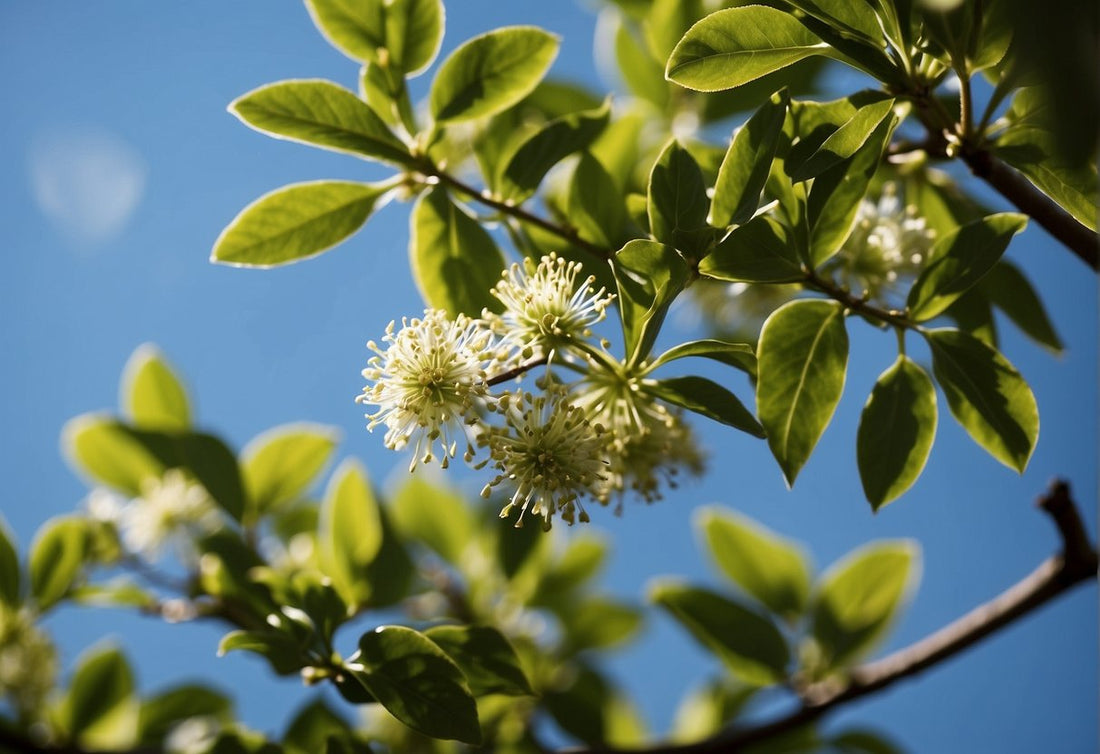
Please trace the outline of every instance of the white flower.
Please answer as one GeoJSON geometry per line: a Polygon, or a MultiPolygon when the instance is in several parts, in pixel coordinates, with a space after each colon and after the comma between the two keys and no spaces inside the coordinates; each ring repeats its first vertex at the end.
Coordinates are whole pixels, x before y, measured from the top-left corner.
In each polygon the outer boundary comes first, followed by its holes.
{"type": "Polygon", "coordinates": [[[587,495],[598,500],[607,464],[606,451],[602,427],[591,423],[560,386],[549,385],[545,392],[535,395],[526,392],[504,395],[499,406],[506,426],[489,428],[482,438],[499,473],[481,492],[487,498],[494,487],[507,481],[514,490],[511,499],[501,512],[501,518],[507,517],[517,505],[521,510],[516,526],[521,526],[526,513],[543,517],[544,529],[550,529],[552,516],[557,512],[571,525],[577,517],[583,522],[590,520],[579,499],[587,495]]]}
{"type": "Polygon", "coordinates": [[[606,308],[615,297],[602,288],[597,291],[592,286],[596,278],[590,275],[578,284],[577,278],[582,268],[579,263],[566,260],[552,253],[541,258],[537,265],[529,257],[522,265],[514,264],[504,272],[502,278],[492,290],[493,295],[505,305],[505,311],[501,316],[486,312],[484,316],[491,322],[495,330],[504,334],[518,346],[524,358],[543,356],[557,345],[590,336],[590,326],[606,317],[606,308]]]}
{"type": "Polygon", "coordinates": [[[159,478],[149,478],[142,483],[142,496],[134,499],[124,508],[119,522],[123,540],[128,550],[153,558],[166,542],[183,532],[200,533],[212,531],[220,523],[215,503],[202,485],[189,479],[181,469],[169,469],[159,478]]]}
{"type": "Polygon", "coordinates": [[[398,451],[411,442],[414,449],[410,472],[419,463],[433,461],[433,446],[438,443],[443,468],[455,456],[459,436],[466,438],[466,460],[473,456],[470,426],[479,422],[478,412],[493,405],[487,383],[487,365],[501,356],[496,353],[492,333],[482,327],[482,323],[460,314],[452,321],[443,310],[426,309],[423,319],[402,320],[402,328],[394,334],[394,322],[390,322],[383,340],[390,345],[383,351],[372,341],[367,346],[378,355],[371,358],[362,375],[371,382],[357,398],[358,402],[378,406],[377,412],[367,415],[370,430],[379,425],[386,425],[385,446],[398,451]]]}

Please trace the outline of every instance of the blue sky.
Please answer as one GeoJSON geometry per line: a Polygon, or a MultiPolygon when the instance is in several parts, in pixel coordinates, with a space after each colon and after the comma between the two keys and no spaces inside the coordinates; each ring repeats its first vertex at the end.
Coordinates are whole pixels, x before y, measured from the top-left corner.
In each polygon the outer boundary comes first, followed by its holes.
{"type": "MultiPolygon", "coordinates": [[[[304,419],[337,426],[344,436],[340,454],[361,457],[384,488],[407,464],[365,431],[357,395],[369,339],[378,337],[389,320],[422,308],[407,268],[407,205],[388,205],[354,240],[314,260],[274,271],[235,270],[208,264],[209,249],[223,226],[250,200],[285,183],[318,178],[377,179],[382,170],[352,159],[265,138],[241,126],[224,108],[240,93],[281,78],[323,77],[354,88],[357,69],[316,34],[301,3],[254,0],[144,3],[114,1],[91,4],[4,3],[0,8],[0,79],[6,100],[0,131],[3,273],[0,277],[0,346],[8,366],[0,372],[0,477],[7,483],[0,508],[24,544],[46,518],[76,507],[87,490],[58,454],[59,430],[72,415],[116,405],[118,375],[131,351],[145,341],[157,342],[187,378],[202,422],[238,446],[275,424],[304,419]]],[[[1027,472],[1020,477],[986,456],[949,417],[943,399],[936,447],[924,475],[910,493],[874,516],[863,501],[853,455],[858,414],[875,377],[893,361],[893,336],[853,323],[850,373],[837,417],[790,493],[763,443],[731,430],[699,423],[715,471],[653,506],[630,505],[620,520],[598,511],[594,525],[613,543],[615,553],[604,584],[624,598],[641,600],[648,580],[661,573],[718,583],[696,543],[692,513],[703,505],[721,502],[809,544],[819,569],[871,538],[912,537],[923,546],[923,581],[910,610],[890,638],[888,648],[913,641],[1012,584],[1057,547],[1057,536],[1031,503],[1055,475],[1070,479],[1092,532],[1096,532],[1097,370],[1096,278],[1034,227],[1015,242],[1008,255],[1033,277],[1069,349],[1055,359],[1004,325],[1003,350],[1032,384],[1043,416],[1040,442],[1027,472]]],[[[1081,751],[1095,747],[1097,698],[1097,590],[1087,586],[965,655],[832,720],[880,725],[911,751],[1081,751]]],[[[242,717],[259,729],[278,730],[286,713],[308,697],[296,680],[274,682],[258,659],[213,656],[219,632],[204,626],[168,627],[113,611],[64,611],[51,621],[67,662],[105,634],[123,642],[139,668],[144,689],[203,673],[239,695],[242,717]]],[[[659,615],[644,637],[610,663],[657,732],[667,727],[676,698],[720,668],[659,615]]],[[[595,15],[574,3],[451,1],[444,51],[476,33],[513,22],[541,25],[564,37],[554,74],[606,90],[592,57],[595,15]]],[[[747,384],[732,385],[746,399],[747,384]]]]}

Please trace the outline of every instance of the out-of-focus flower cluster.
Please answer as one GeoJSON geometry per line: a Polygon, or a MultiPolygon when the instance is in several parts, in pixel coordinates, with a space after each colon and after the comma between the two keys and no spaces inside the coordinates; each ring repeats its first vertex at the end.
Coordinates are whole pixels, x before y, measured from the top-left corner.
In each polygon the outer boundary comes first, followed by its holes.
{"type": "Polygon", "coordinates": [[[501,517],[518,510],[517,527],[528,514],[539,517],[548,529],[556,513],[569,523],[589,520],[584,501],[605,505],[629,490],[650,501],[660,498],[662,483],[670,483],[681,468],[697,473],[702,458],[679,411],[664,406],[643,390],[643,375],[633,374],[607,351],[607,343],[595,344],[591,327],[603,320],[614,296],[594,287],[595,277],[583,277],[581,264],[551,254],[510,267],[491,291],[504,308],[498,313],[485,310],[479,319],[428,308],[422,318],[403,319],[399,330],[391,321],[381,346],[372,341],[367,345],[374,353],[362,375],[369,381],[358,401],[376,408],[368,416],[368,428],[385,427],[385,446],[395,450],[412,447],[411,468],[436,461],[446,468],[462,447],[464,459],[478,468],[489,466],[497,473],[484,487],[485,497],[499,487],[509,495],[501,517]],[[515,384],[515,380],[532,369],[544,369],[531,392],[515,384]],[[566,373],[577,376],[572,382],[562,378],[566,373]]]}
{"type": "Polygon", "coordinates": [[[33,614],[27,609],[10,607],[0,603],[0,699],[8,699],[18,715],[32,717],[40,713],[47,695],[53,689],[58,667],[57,652],[49,637],[36,625],[33,614]]]}

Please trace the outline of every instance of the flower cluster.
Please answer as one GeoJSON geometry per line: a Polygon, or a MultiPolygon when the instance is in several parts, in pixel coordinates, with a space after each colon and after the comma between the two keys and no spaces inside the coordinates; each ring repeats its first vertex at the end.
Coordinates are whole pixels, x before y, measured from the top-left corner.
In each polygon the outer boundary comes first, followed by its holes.
{"type": "Polygon", "coordinates": [[[0,699],[6,698],[20,715],[40,714],[47,696],[53,688],[58,668],[57,651],[49,638],[35,623],[32,613],[26,608],[21,609],[6,606],[0,601],[0,699]]]}
{"type": "Polygon", "coordinates": [[[428,308],[422,318],[402,320],[401,328],[388,327],[382,348],[372,342],[367,345],[374,353],[362,375],[369,381],[358,401],[377,408],[367,416],[369,429],[385,425],[385,446],[396,450],[413,446],[411,467],[438,459],[445,468],[461,443],[465,445],[464,459],[471,464],[481,450],[485,453],[476,468],[490,466],[496,473],[482,491],[487,498],[499,487],[510,495],[500,515],[507,518],[516,510],[518,527],[527,515],[539,517],[547,529],[556,514],[569,523],[588,520],[584,499],[606,506],[614,494],[634,489],[649,501],[658,497],[661,480],[670,481],[678,468],[699,469],[699,454],[683,420],[640,388],[641,380],[620,375],[621,365],[591,342],[593,326],[603,320],[614,296],[594,287],[595,277],[582,277],[581,264],[551,254],[510,267],[491,291],[504,307],[500,313],[484,311],[479,319],[428,308]],[[535,383],[536,391],[501,387],[529,370],[545,365],[546,373],[535,383]],[[574,383],[562,383],[551,369],[553,363],[582,376],[574,383]]]}

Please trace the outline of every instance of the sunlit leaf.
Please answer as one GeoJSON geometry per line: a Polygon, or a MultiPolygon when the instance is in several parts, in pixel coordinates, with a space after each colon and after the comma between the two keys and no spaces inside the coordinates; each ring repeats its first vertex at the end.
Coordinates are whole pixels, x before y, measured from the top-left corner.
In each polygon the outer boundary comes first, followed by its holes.
{"type": "Polygon", "coordinates": [[[719,280],[734,282],[773,283],[794,282],[804,279],[806,275],[787,228],[772,217],[764,215],[753,219],[729,233],[699,264],[699,273],[719,280]]]}
{"type": "Polygon", "coordinates": [[[121,652],[112,646],[91,650],[79,659],[63,705],[66,727],[85,750],[105,749],[124,750],[134,745],[138,737],[139,703],[135,695],[134,681],[130,666],[121,652]]]}
{"type": "Polygon", "coordinates": [[[787,112],[788,97],[785,92],[773,94],[734,135],[720,167],[715,186],[709,217],[709,223],[717,228],[747,222],[757,210],[761,194],[768,176],[787,112]]]}
{"type": "Polygon", "coordinates": [[[383,534],[378,507],[365,472],[361,465],[349,458],[333,474],[322,503],[321,530],[318,544],[320,560],[325,571],[331,578],[337,591],[350,606],[355,607],[366,604],[371,592],[371,583],[365,578],[367,570],[377,556],[382,545],[383,534]]]}
{"type": "Polygon", "coordinates": [[[634,240],[626,244],[611,260],[617,284],[624,335],[630,362],[638,362],[649,354],[671,302],[682,291],[688,280],[690,271],[683,259],[674,249],[664,244],[643,240],[634,240]]]}
{"type": "Polygon", "coordinates": [[[297,423],[274,428],[255,438],[242,453],[242,473],[251,509],[259,513],[266,512],[298,499],[327,465],[338,440],[338,434],[333,428],[315,424],[297,423]]]}
{"type": "Polygon", "coordinates": [[[733,343],[715,339],[704,339],[682,343],[669,349],[656,358],[650,366],[652,370],[671,361],[688,357],[702,357],[721,362],[745,372],[751,376],[755,376],[757,363],[753,347],[747,343],[733,343]]]}
{"type": "Polygon", "coordinates": [[[153,344],[144,344],[134,351],[124,368],[121,387],[123,410],[138,428],[170,430],[185,430],[190,426],[191,412],[187,393],[180,380],[158,349],[153,344]]]}
{"type": "Polygon", "coordinates": [[[64,597],[80,574],[85,556],[87,537],[87,522],[74,516],[51,518],[39,530],[30,547],[28,565],[30,592],[40,611],[46,610],[64,597]]]}
{"type": "Polygon", "coordinates": [[[649,178],[647,204],[650,231],[656,239],[686,253],[702,256],[714,237],[714,232],[706,223],[709,207],[705,180],[698,164],[687,150],[673,140],[665,148],[654,165],[649,178]]]}
{"type": "Polygon", "coordinates": [[[424,634],[445,652],[462,670],[471,691],[476,696],[487,694],[528,695],[534,694],[515,649],[497,629],[486,626],[468,626],[446,625],[428,628],[424,634]]]}
{"type": "Polygon", "coordinates": [[[659,380],[644,389],[665,401],[708,417],[714,420],[758,437],[764,437],[764,430],[756,419],[737,397],[720,385],[703,377],[693,376],[684,376],[659,380]]]}

